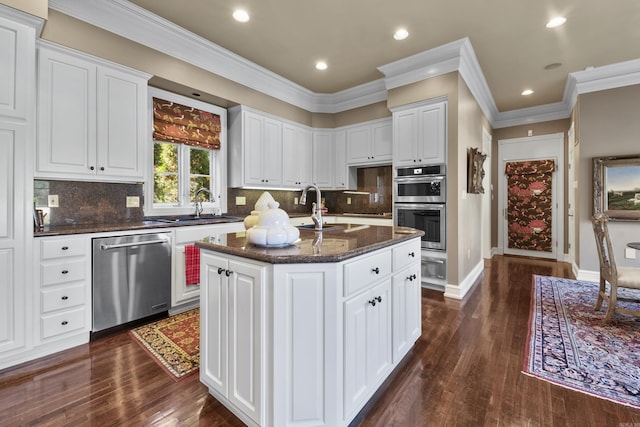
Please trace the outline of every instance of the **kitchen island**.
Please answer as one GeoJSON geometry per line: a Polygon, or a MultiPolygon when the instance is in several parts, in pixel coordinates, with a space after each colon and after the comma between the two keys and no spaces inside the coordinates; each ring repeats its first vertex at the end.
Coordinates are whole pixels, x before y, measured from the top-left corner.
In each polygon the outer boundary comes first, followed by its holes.
{"type": "Polygon", "coordinates": [[[408,352],[421,334],[420,287],[420,230],[398,227],[340,224],[321,231],[301,230],[300,240],[293,245],[281,248],[258,247],[248,242],[244,232],[221,235],[196,243],[201,250],[201,357],[200,378],[212,395],[246,423],[253,426],[345,426],[349,424],[408,352]]]}

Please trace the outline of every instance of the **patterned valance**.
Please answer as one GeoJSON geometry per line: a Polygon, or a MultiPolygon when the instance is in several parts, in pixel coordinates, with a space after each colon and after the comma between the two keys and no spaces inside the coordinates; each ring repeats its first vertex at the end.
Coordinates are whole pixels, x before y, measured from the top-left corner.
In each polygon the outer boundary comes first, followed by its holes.
{"type": "Polygon", "coordinates": [[[537,160],[517,162],[507,162],[505,170],[505,175],[515,175],[538,174],[551,173],[555,171],[555,163],[553,159],[548,159],[544,160],[537,160]]]}
{"type": "Polygon", "coordinates": [[[220,137],[221,127],[220,116],[209,112],[186,106],[173,102],[157,98],[153,98],[153,114],[154,112],[153,136],[155,140],[184,144],[200,148],[220,150],[220,137]]]}

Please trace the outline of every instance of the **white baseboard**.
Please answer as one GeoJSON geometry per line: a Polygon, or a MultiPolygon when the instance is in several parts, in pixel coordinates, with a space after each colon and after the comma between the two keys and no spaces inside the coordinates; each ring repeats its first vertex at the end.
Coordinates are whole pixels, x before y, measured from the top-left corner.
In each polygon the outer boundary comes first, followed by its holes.
{"type": "Polygon", "coordinates": [[[445,290],[444,296],[449,298],[461,300],[469,291],[478,280],[483,276],[484,268],[484,259],[481,259],[468,275],[464,278],[462,282],[458,285],[447,284],[445,290]]]}
{"type": "Polygon", "coordinates": [[[600,275],[599,271],[580,270],[576,268],[577,274],[574,272],[575,275],[577,280],[599,283],[600,279],[600,275]]]}

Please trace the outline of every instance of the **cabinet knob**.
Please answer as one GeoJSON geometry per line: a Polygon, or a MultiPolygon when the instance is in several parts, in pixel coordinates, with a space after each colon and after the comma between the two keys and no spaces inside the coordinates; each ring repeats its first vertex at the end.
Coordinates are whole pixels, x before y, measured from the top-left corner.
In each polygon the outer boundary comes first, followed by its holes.
{"type": "Polygon", "coordinates": [[[61,299],[64,300],[68,300],[68,296],[64,295],[66,296],[62,296],[61,299]]]}
{"type": "Polygon", "coordinates": [[[411,252],[407,255],[411,257],[415,257],[415,253],[413,252],[411,252]]]}
{"type": "Polygon", "coordinates": [[[224,270],[225,271],[226,270],[222,268],[218,268],[217,272],[220,276],[224,270]]]}
{"type": "Polygon", "coordinates": [[[377,266],[376,268],[373,268],[370,270],[376,274],[379,274],[380,272],[380,270],[377,266]]]}
{"type": "Polygon", "coordinates": [[[228,278],[232,273],[233,275],[233,271],[227,269],[225,273],[228,278]]]}
{"type": "Polygon", "coordinates": [[[64,251],[65,251],[69,249],[68,246],[64,246],[60,249],[64,251]]]}
{"type": "Polygon", "coordinates": [[[94,166],[90,166],[89,168],[91,171],[95,170],[95,167],[94,166]]]}
{"type": "Polygon", "coordinates": [[[68,274],[69,271],[67,270],[62,270],[61,273],[65,275],[68,274]]]}
{"type": "Polygon", "coordinates": [[[100,167],[100,170],[103,171],[106,169],[104,167],[100,167]]]}
{"type": "Polygon", "coordinates": [[[382,300],[381,296],[376,296],[378,297],[375,297],[371,300],[368,301],[368,303],[375,307],[376,304],[382,302],[382,300]]]}
{"type": "Polygon", "coordinates": [[[62,326],[66,326],[68,323],[68,321],[64,320],[66,321],[62,321],[61,324],[62,326]]]}
{"type": "Polygon", "coordinates": [[[416,279],[418,277],[414,274],[413,274],[409,276],[408,275],[407,280],[412,281],[416,279]]]}

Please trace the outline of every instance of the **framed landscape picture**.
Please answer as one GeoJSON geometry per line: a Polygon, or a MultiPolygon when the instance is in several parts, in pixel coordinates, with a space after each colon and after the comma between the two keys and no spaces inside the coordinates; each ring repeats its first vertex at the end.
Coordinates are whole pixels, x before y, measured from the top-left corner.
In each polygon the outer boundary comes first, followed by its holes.
{"type": "Polygon", "coordinates": [[[601,212],[606,214],[610,219],[619,220],[640,220],[640,155],[635,156],[601,157],[593,158],[594,186],[594,214],[601,212]]]}

